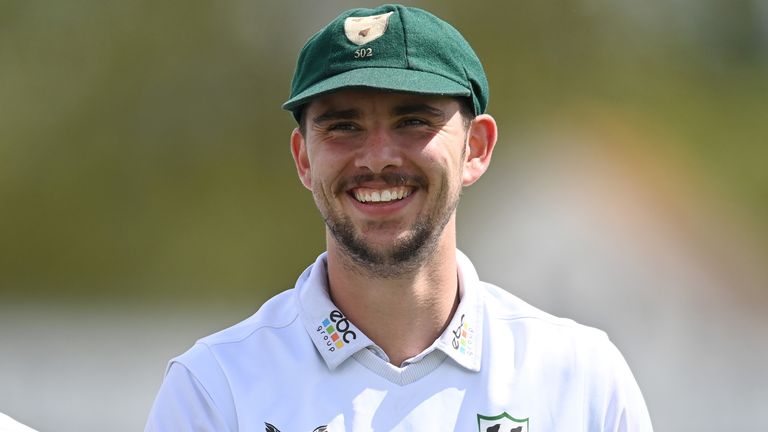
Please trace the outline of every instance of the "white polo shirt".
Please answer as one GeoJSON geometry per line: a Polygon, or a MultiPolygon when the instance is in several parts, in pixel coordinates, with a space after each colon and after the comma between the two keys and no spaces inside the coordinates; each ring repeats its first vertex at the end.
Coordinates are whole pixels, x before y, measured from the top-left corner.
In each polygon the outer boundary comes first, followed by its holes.
{"type": "Polygon", "coordinates": [[[266,431],[270,432],[417,431],[541,432],[570,431],[652,431],[652,427],[643,397],[623,357],[602,331],[544,313],[497,287],[480,281],[470,261],[457,250],[461,302],[448,328],[428,349],[397,367],[390,364],[385,354],[335,307],[328,295],[325,253],[300,276],[294,289],[281,293],[264,304],[256,314],[234,326],[200,340],[188,351],[171,361],[147,422],[146,431],[266,431]]]}

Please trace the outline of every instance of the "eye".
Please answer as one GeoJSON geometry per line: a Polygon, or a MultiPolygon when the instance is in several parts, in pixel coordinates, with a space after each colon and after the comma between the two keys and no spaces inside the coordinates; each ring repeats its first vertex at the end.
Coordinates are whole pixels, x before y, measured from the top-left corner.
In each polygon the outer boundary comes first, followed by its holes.
{"type": "Polygon", "coordinates": [[[333,131],[348,132],[360,130],[354,123],[348,122],[339,122],[337,123],[330,124],[327,128],[328,131],[333,131]]]}
{"type": "Polygon", "coordinates": [[[400,121],[399,126],[402,127],[417,126],[428,125],[428,122],[422,119],[418,118],[407,118],[400,121]]]}

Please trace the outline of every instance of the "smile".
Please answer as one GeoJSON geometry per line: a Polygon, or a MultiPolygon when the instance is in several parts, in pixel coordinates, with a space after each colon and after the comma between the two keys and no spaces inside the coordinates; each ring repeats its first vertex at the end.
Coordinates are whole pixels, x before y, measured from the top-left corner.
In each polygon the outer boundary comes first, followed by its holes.
{"type": "Polygon", "coordinates": [[[355,188],[352,192],[352,194],[356,200],[362,203],[379,202],[389,202],[403,199],[409,196],[413,190],[411,187],[401,186],[397,187],[383,189],[355,188]]]}

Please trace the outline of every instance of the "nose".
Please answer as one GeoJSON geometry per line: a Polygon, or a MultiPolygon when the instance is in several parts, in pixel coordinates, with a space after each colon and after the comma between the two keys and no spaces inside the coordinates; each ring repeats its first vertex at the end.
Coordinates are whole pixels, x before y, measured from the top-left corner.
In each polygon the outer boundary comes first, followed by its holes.
{"type": "Polygon", "coordinates": [[[385,127],[377,127],[370,130],[366,137],[364,144],[358,150],[355,162],[356,168],[366,168],[374,173],[380,173],[389,167],[397,168],[402,166],[402,155],[396,139],[391,134],[385,127]]]}

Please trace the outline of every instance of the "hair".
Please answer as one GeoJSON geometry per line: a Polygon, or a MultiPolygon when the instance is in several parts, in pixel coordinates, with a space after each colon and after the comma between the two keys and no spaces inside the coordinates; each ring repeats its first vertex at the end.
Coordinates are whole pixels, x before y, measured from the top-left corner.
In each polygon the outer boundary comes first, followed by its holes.
{"type": "MultiPolygon", "coordinates": [[[[465,130],[467,130],[476,116],[474,112],[474,108],[471,97],[456,97],[454,98],[459,104],[459,111],[462,117],[465,130]]],[[[294,114],[298,121],[298,127],[302,136],[306,136],[306,122],[305,109],[307,105],[305,104],[296,108],[294,114]]]]}

